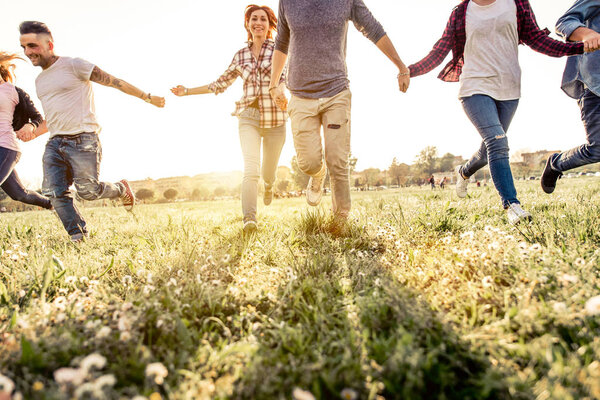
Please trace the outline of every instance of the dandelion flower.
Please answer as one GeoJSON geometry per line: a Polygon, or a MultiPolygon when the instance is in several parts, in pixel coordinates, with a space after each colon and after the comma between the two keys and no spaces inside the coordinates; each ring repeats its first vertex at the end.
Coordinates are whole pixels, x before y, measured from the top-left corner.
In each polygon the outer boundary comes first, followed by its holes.
{"type": "Polygon", "coordinates": [[[0,391],[8,393],[12,393],[14,389],[14,382],[9,378],[1,374],[0,375],[0,391]]]}
{"type": "Polygon", "coordinates": [[[32,386],[32,389],[35,391],[40,391],[44,389],[44,384],[40,381],[35,381],[32,386]]]}
{"type": "Polygon", "coordinates": [[[299,388],[294,388],[292,395],[294,400],[315,400],[314,396],[311,392],[303,390],[299,388]]]}
{"type": "Polygon", "coordinates": [[[587,300],[586,304],[585,305],[585,310],[587,314],[591,316],[598,315],[600,314],[600,296],[596,296],[587,300]]]}
{"type": "Polygon", "coordinates": [[[155,392],[150,395],[149,400],[162,400],[162,399],[161,395],[157,392],[155,392]]]}
{"type": "Polygon", "coordinates": [[[352,389],[348,388],[344,388],[341,392],[340,395],[343,400],[355,400],[359,397],[358,396],[357,392],[352,389]]]}
{"type": "Polygon", "coordinates": [[[75,386],[79,386],[84,380],[86,376],[86,372],[81,369],[77,368],[60,368],[54,372],[54,380],[59,384],[71,384],[75,386]]]}
{"type": "Polygon", "coordinates": [[[553,310],[557,313],[561,313],[566,312],[567,308],[565,303],[563,302],[555,302],[553,306],[553,310]]]}
{"type": "Polygon", "coordinates": [[[92,353],[84,358],[80,363],[80,367],[88,373],[92,368],[101,369],[105,366],[107,361],[105,357],[104,357],[98,353],[92,353]]]}
{"type": "Polygon", "coordinates": [[[106,374],[108,375],[103,375],[96,379],[94,383],[97,389],[101,389],[105,386],[113,386],[116,384],[116,380],[115,376],[111,374],[106,374]]]}
{"type": "Polygon", "coordinates": [[[166,367],[160,362],[155,362],[157,363],[152,363],[147,365],[145,372],[146,377],[151,378],[155,383],[160,385],[164,383],[164,378],[168,375],[168,371],[166,367]]]}

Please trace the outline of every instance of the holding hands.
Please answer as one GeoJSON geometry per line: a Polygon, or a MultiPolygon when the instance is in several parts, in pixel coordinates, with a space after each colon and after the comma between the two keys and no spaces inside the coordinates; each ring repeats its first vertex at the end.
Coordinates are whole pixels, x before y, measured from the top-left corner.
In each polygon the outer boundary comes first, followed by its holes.
{"type": "MultiPolygon", "coordinates": [[[[18,139],[24,142],[30,141],[34,139],[41,134],[46,132],[42,129],[42,125],[37,129],[32,123],[26,123],[22,128],[15,132],[18,139]],[[40,128],[40,133],[36,135],[36,131],[40,128]]],[[[45,127],[45,121],[43,126],[45,127]]]]}
{"type": "Polygon", "coordinates": [[[283,111],[287,111],[288,101],[285,95],[282,85],[277,85],[279,86],[269,88],[269,92],[276,105],[283,111]]]}
{"type": "Polygon", "coordinates": [[[593,31],[589,30],[591,31],[585,36],[583,40],[584,46],[584,50],[586,53],[589,52],[593,52],[599,50],[600,50],[600,33],[593,31]]]}
{"type": "Polygon", "coordinates": [[[405,71],[401,70],[397,76],[399,89],[401,92],[406,93],[409,87],[410,81],[410,72],[407,67],[405,71]]]}

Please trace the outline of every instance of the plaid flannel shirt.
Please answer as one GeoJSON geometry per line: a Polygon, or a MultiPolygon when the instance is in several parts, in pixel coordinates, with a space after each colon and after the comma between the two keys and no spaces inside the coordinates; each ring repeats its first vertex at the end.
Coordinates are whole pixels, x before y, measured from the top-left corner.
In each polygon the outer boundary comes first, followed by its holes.
{"type": "MultiPolygon", "coordinates": [[[[272,128],[284,124],[287,118],[287,114],[276,106],[269,93],[269,87],[272,63],[272,57],[274,50],[274,40],[266,39],[262,47],[257,61],[251,51],[252,42],[248,42],[248,46],[244,47],[235,54],[229,67],[217,80],[209,85],[208,89],[216,94],[222,93],[240,76],[243,80],[243,96],[236,104],[235,110],[232,115],[237,116],[257,99],[260,112],[260,128],[272,128]]],[[[281,83],[285,81],[285,74],[282,73],[281,83]]]]}
{"type": "MultiPolygon", "coordinates": [[[[429,72],[442,63],[452,49],[453,58],[443,69],[437,77],[442,80],[449,82],[458,82],[464,62],[464,50],[466,39],[466,11],[470,0],[465,0],[453,10],[444,32],[429,54],[425,58],[409,67],[411,77],[415,77],[429,72]]],[[[528,0],[515,0],[517,8],[517,17],[519,40],[519,44],[526,44],[534,50],[549,56],[556,57],[575,55],[583,53],[583,43],[566,43],[549,38],[550,31],[546,29],[540,29],[528,0]]]]}

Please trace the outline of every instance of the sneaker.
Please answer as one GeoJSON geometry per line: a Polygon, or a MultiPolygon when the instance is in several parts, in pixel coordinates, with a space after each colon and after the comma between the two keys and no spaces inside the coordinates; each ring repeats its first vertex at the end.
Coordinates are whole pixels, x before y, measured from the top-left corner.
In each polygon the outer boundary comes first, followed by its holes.
{"type": "Polygon", "coordinates": [[[266,205],[267,206],[271,204],[273,197],[273,189],[272,185],[266,185],[265,183],[263,198],[264,205],[266,205]]]}
{"type": "Polygon", "coordinates": [[[462,166],[458,165],[455,169],[457,183],[456,181],[456,193],[459,198],[465,198],[467,195],[467,191],[468,179],[466,179],[462,176],[461,172],[462,166]]]}
{"type": "Polygon", "coordinates": [[[532,215],[528,212],[522,209],[521,205],[518,203],[511,203],[507,209],[507,216],[509,221],[512,225],[516,225],[523,221],[532,221],[532,215]]]}
{"type": "Polygon", "coordinates": [[[251,234],[257,231],[257,224],[256,222],[252,220],[247,220],[249,221],[245,221],[243,225],[243,233],[246,235],[251,234]]]}
{"type": "Polygon", "coordinates": [[[315,176],[311,176],[308,183],[306,191],[306,195],[307,203],[312,206],[317,206],[320,202],[322,197],[324,184],[326,176],[327,170],[324,164],[322,170],[319,174],[315,176]]]}
{"type": "Polygon", "coordinates": [[[554,153],[549,157],[547,161],[540,181],[542,189],[545,193],[550,194],[555,190],[557,180],[561,178],[563,172],[556,171],[551,168],[551,160],[559,153],[554,153]]]}
{"type": "Polygon", "coordinates": [[[124,191],[121,197],[123,207],[124,207],[126,211],[132,211],[133,208],[135,204],[136,200],[135,196],[127,180],[124,179],[118,182],[123,185],[124,191]]]}

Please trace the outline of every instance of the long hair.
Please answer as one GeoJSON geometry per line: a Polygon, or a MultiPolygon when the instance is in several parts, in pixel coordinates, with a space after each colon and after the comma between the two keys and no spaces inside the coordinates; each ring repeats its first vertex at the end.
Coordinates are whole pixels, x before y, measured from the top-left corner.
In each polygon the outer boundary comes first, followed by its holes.
{"type": "Polygon", "coordinates": [[[15,54],[4,52],[0,52],[0,75],[4,81],[13,83],[15,78],[14,74],[14,70],[16,66],[13,61],[17,59],[23,60],[21,57],[15,54]]]}
{"type": "Polygon", "coordinates": [[[244,22],[244,26],[246,29],[248,36],[248,40],[252,40],[252,35],[249,26],[250,18],[253,12],[260,10],[264,10],[267,16],[269,23],[269,28],[267,34],[267,39],[273,39],[274,34],[277,30],[277,18],[274,13],[272,9],[267,6],[260,6],[253,4],[251,4],[246,7],[245,11],[244,22]]]}

